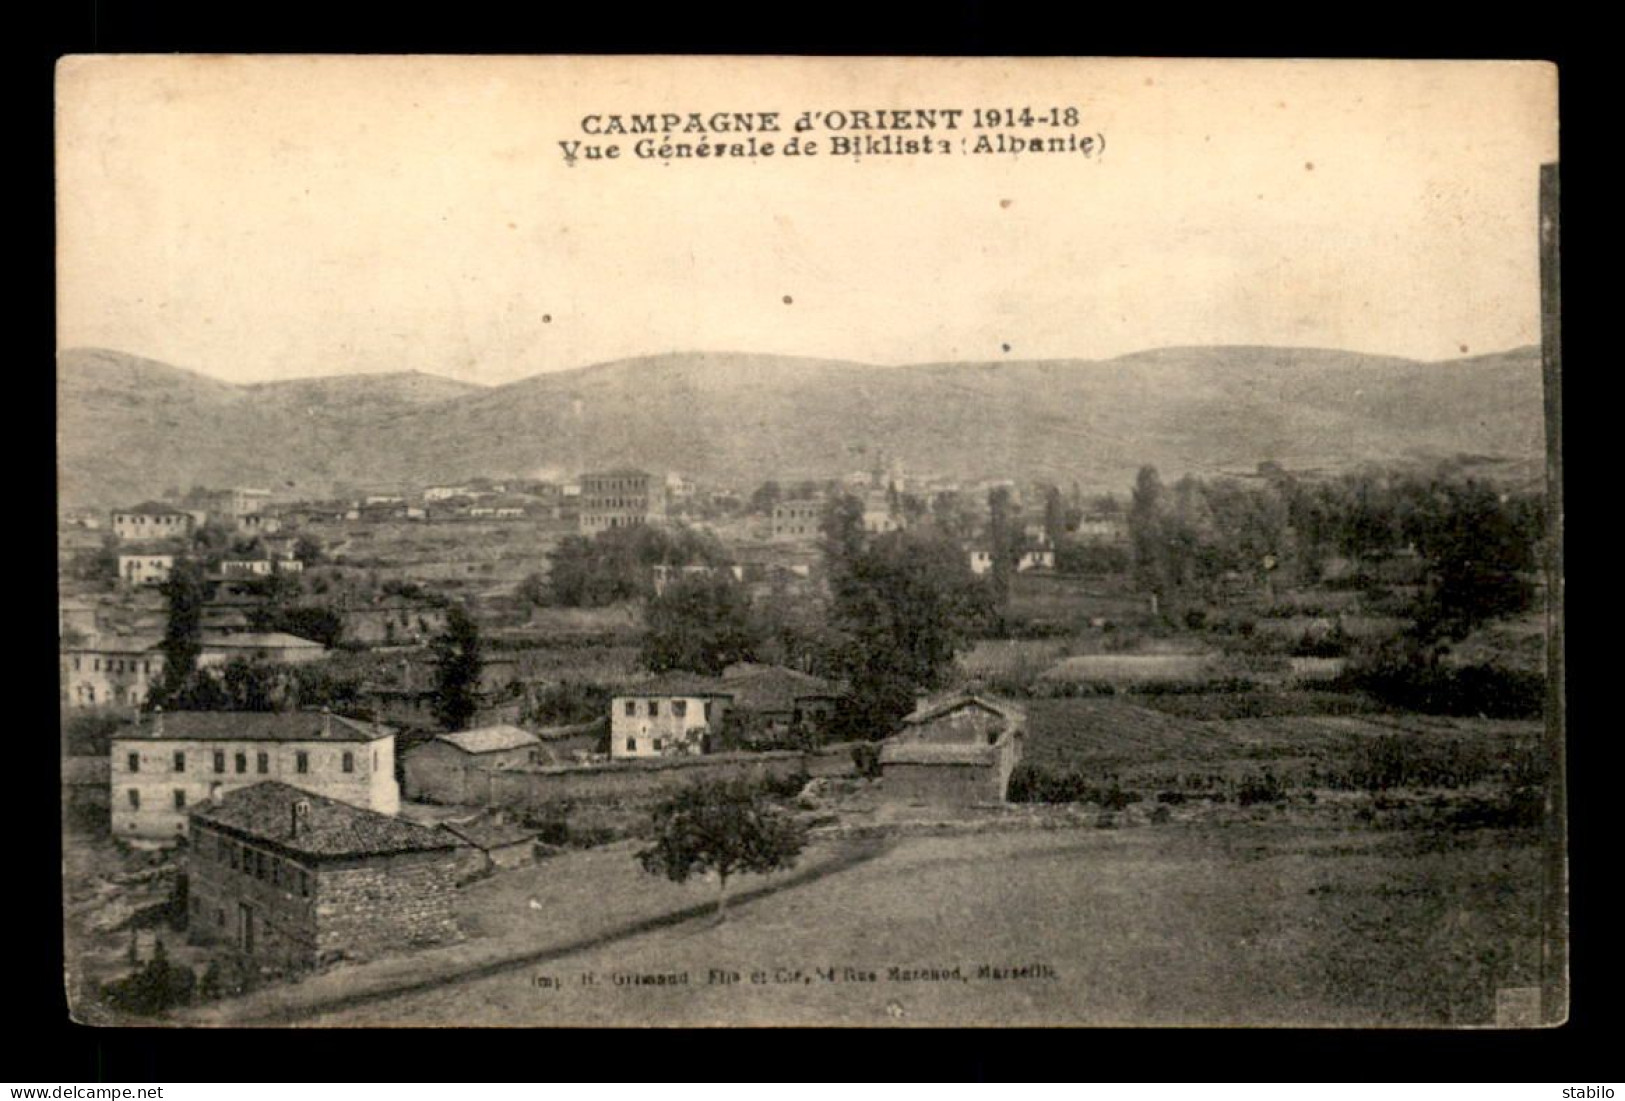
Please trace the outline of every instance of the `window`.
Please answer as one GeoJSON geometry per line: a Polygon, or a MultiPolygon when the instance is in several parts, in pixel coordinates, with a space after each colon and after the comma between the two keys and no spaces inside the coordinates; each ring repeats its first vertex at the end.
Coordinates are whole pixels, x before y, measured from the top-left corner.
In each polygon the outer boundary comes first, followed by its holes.
{"type": "Polygon", "coordinates": [[[129,805],[131,809],[140,810],[140,791],[137,789],[128,789],[127,794],[129,805]]]}
{"type": "Polygon", "coordinates": [[[309,759],[308,751],[296,751],[296,771],[301,774],[308,773],[309,759]]]}
{"type": "Polygon", "coordinates": [[[99,658],[93,660],[93,671],[101,672],[101,663],[99,658]]]}
{"type": "Polygon", "coordinates": [[[636,700],[626,700],[624,707],[624,712],[626,716],[635,716],[637,712],[636,700]]]}
{"type": "Polygon", "coordinates": [[[239,848],[236,844],[230,843],[228,847],[230,867],[234,870],[239,870],[241,863],[241,856],[239,848]]]}
{"type": "Polygon", "coordinates": [[[301,897],[309,897],[310,893],[309,884],[309,874],[302,868],[299,872],[299,886],[301,897]]]}
{"type": "Polygon", "coordinates": [[[274,858],[271,862],[271,881],[274,886],[281,886],[281,870],[282,862],[274,858]]]}
{"type": "Polygon", "coordinates": [[[652,747],[656,752],[662,751],[663,745],[663,739],[657,738],[653,740],[652,747]]]}
{"type": "Polygon", "coordinates": [[[173,792],[173,797],[175,809],[180,810],[186,808],[186,792],[182,789],[175,789],[173,792]]]}
{"type": "Polygon", "coordinates": [[[659,704],[657,700],[650,700],[648,705],[650,717],[657,717],[659,713],[659,704]]]}
{"type": "Polygon", "coordinates": [[[247,772],[247,755],[243,752],[236,752],[234,761],[236,774],[242,774],[247,772]]]}
{"type": "Polygon", "coordinates": [[[346,773],[354,773],[354,753],[350,751],[345,751],[342,756],[342,771],[346,773]]]}
{"type": "Polygon", "coordinates": [[[137,773],[140,769],[140,757],[138,753],[129,753],[127,756],[127,770],[132,773],[137,773]]]}
{"type": "Polygon", "coordinates": [[[262,751],[257,753],[256,758],[256,769],[259,774],[268,774],[269,756],[267,752],[262,751]]]}
{"type": "Polygon", "coordinates": [[[213,768],[215,773],[225,773],[225,752],[217,749],[213,754],[213,768]]]}
{"type": "Polygon", "coordinates": [[[175,751],[173,755],[173,770],[176,772],[186,772],[186,759],[184,751],[175,751]]]}
{"type": "Polygon", "coordinates": [[[255,850],[254,855],[254,874],[257,879],[264,880],[267,875],[267,861],[266,854],[262,851],[255,850]]]}
{"type": "Polygon", "coordinates": [[[73,668],[76,672],[81,670],[81,660],[77,655],[73,659],[73,668]]]}
{"type": "Polygon", "coordinates": [[[637,742],[635,737],[630,737],[626,739],[625,747],[627,752],[635,752],[637,748],[637,742]]]}
{"type": "Polygon", "coordinates": [[[225,911],[221,908],[217,908],[217,926],[223,927],[225,923],[225,911]]]}
{"type": "Polygon", "coordinates": [[[675,717],[682,718],[686,716],[687,710],[687,700],[675,700],[672,704],[672,712],[675,717]]]}

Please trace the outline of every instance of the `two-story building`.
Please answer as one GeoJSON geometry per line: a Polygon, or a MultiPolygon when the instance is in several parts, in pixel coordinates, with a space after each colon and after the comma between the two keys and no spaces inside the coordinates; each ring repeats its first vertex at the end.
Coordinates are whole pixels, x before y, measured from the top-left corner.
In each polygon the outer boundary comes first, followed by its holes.
{"type": "Polygon", "coordinates": [[[148,501],[128,509],[114,510],[111,514],[112,531],[121,541],[155,541],[189,536],[197,525],[195,517],[189,512],[156,501],[148,501]]]}
{"type": "Polygon", "coordinates": [[[718,680],[675,673],[618,688],[611,702],[610,747],[612,759],[631,759],[706,753],[708,739],[718,728],[733,694],[718,680]]]}
{"type": "Polygon", "coordinates": [[[216,635],[203,640],[197,664],[199,669],[210,669],[225,665],[236,658],[278,665],[299,665],[319,660],[326,654],[326,648],[319,642],[280,632],[242,632],[216,635]]]}
{"type": "Polygon", "coordinates": [[[68,708],[138,707],[145,703],[153,686],[162,676],[164,657],[159,636],[97,634],[61,650],[60,703],[68,708]]]}
{"type": "Polygon", "coordinates": [[[820,524],[824,503],[817,499],[796,499],[779,502],[773,506],[772,521],[772,536],[775,540],[796,541],[815,539],[820,533],[820,524]]]}
{"type": "Polygon", "coordinates": [[[1023,754],[1027,717],[1025,710],[1010,702],[979,694],[956,692],[924,702],[902,720],[903,730],[882,743],[879,759],[883,793],[890,800],[927,805],[968,805],[1004,802],[1011,773],[1023,754]]]}
{"type": "Polygon", "coordinates": [[[113,735],[110,753],[110,801],[113,835],[129,839],[171,840],[184,832],[189,809],[236,789],[272,779],[390,816],[399,809],[399,791],[395,776],[395,729],[324,712],[156,712],[113,735]]]}
{"type": "Polygon", "coordinates": [[[127,553],[118,555],[118,573],[120,582],[130,587],[158,586],[167,580],[174,569],[175,554],[166,552],[150,552],[146,553],[127,553]]]}
{"type": "Polygon", "coordinates": [[[634,468],[582,474],[579,508],[579,525],[581,533],[592,534],[615,528],[663,522],[667,513],[667,499],[664,479],[634,468]]]}
{"type": "Polygon", "coordinates": [[[254,960],[303,969],[341,960],[362,960],[459,939],[452,903],[466,843],[448,831],[426,827],[318,795],[279,781],[254,783],[189,810],[190,845],[187,856],[188,939],[197,944],[228,944],[254,960]]]}

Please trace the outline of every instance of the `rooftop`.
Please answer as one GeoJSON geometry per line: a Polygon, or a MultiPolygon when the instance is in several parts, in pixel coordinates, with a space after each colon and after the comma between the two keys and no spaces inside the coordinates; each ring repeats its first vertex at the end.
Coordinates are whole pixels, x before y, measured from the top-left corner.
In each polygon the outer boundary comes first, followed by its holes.
{"type": "Polygon", "coordinates": [[[443,823],[441,827],[461,840],[487,851],[493,849],[534,840],[540,831],[512,822],[500,822],[489,816],[483,816],[468,821],[443,823]]]}
{"type": "Polygon", "coordinates": [[[536,735],[512,725],[498,724],[465,731],[459,731],[441,735],[435,740],[445,742],[467,753],[474,754],[503,751],[538,744],[539,740],[536,735]]]}
{"type": "Polygon", "coordinates": [[[149,500],[129,508],[113,510],[114,515],[162,515],[189,516],[190,514],[171,505],[149,500]]]}
{"type": "Polygon", "coordinates": [[[882,744],[879,760],[882,764],[895,763],[950,765],[970,765],[981,766],[989,763],[993,756],[993,748],[977,743],[939,744],[916,742],[888,742],[882,744]]]}
{"type": "Polygon", "coordinates": [[[683,673],[673,673],[654,677],[647,680],[621,686],[615,689],[615,698],[642,697],[705,697],[732,698],[735,694],[731,688],[718,679],[683,673]]]}
{"type": "Polygon", "coordinates": [[[1026,719],[1026,711],[1017,705],[984,695],[955,691],[942,696],[929,697],[918,704],[915,710],[901,720],[906,724],[915,724],[929,721],[966,706],[978,706],[1012,723],[1026,719]]]}
{"type": "Polygon", "coordinates": [[[204,643],[205,649],[234,648],[259,649],[325,649],[321,643],[282,632],[246,632],[210,640],[204,643]]]}
{"type": "Polygon", "coordinates": [[[823,679],[781,666],[752,664],[734,665],[724,672],[722,683],[732,693],[737,706],[766,711],[793,710],[797,701],[810,698],[833,698],[840,694],[839,689],[823,679]]]}
{"type": "Polygon", "coordinates": [[[125,726],[115,737],[121,739],[251,741],[294,742],[304,741],[369,742],[396,734],[392,727],[322,712],[177,711],[142,717],[141,723],[125,726]]]}
{"type": "Polygon", "coordinates": [[[160,649],[161,637],[154,635],[131,635],[97,634],[76,645],[63,647],[65,651],[107,654],[144,654],[160,649]]]}
{"type": "Polygon", "coordinates": [[[437,830],[322,797],[280,782],[266,781],[229,793],[217,802],[200,804],[191,814],[192,820],[214,826],[232,834],[271,845],[296,854],[321,857],[352,857],[454,849],[460,844],[456,838],[437,830]],[[295,833],[295,807],[302,802],[309,807],[299,831],[295,833]]]}

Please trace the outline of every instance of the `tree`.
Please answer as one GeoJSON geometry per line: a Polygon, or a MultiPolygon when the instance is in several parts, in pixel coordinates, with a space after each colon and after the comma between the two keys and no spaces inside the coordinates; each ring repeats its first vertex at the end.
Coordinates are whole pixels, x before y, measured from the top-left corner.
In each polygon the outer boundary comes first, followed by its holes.
{"type": "Polygon", "coordinates": [[[682,883],[695,874],[716,873],[719,886],[716,919],[719,923],[726,919],[727,887],[731,876],[747,873],[763,874],[793,866],[806,843],[806,831],[791,815],[772,803],[758,785],[738,779],[702,783],[684,788],[655,807],[652,813],[653,842],[635,855],[645,871],[682,883]]]}
{"type": "Polygon", "coordinates": [[[1047,538],[1052,547],[1059,547],[1068,530],[1068,511],[1060,490],[1054,486],[1049,486],[1045,493],[1044,516],[1044,527],[1047,538]]]}
{"type": "Polygon", "coordinates": [[[1163,490],[1159,475],[1154,467],[1145,466],[1138,473],[1130,505],[1129,524],[1136,587],[1156,598],[1164,595],[1167,585],[1167,558],[1163,517],[1163,490]]]}
{"type": "Polygon", "coordinates": [[[308,568],[322,561],[322,547],[319,541],[308,535],[302,535],[295,542],[293,546],[293,556],[308,568]]]}
{"type": "Polygon", "coordinates": [[[683,670],[710,676],[717,676],[731,663],[754,660],[762,634],[754,619],[748,593],[727,574],[702,574],[675,578],[660,595],[649,600],[640,662],[653,673],[683,670]]]}
{"type": "Polygon", "coordinates": [[[751,512],[762,513],[771,513],[774,507],[783,497],[783,493],[779,483],[773,480],[768,480],[758,487],[751,496],[749,505],[751,512]]]}
{"type": "Polygon", "coordinates": [[[1010,488],[998,486],[989,491],[989,539],[991,544],[992,562],[991,575],[994,587],[1001,600],[1008,600],[1012,579],[1016,570],[1019,554],[1019,543],[1010,488]]]}
{"type": "Polygon", "coordinates": [[[436,660],[436,693],[432,708],[435,717],[446,730],[464,730],[477,712],[482,666],[482,644],[477,624],[462,605],[454,605],[448,610],[445,632],[431,640],[431,648],[436,660]]]}
{"type": "Polygon", "coordinates": [[[166,624],[161,646],[164,656],[163,674],[155,692],[156,702],[180,699],[198,679],[197,661],[201,653],[201,618],[207,594],[202,566],[194,559],[183,557],[176,560],[170,574],[159,588],[167,603],[166,624]]]}

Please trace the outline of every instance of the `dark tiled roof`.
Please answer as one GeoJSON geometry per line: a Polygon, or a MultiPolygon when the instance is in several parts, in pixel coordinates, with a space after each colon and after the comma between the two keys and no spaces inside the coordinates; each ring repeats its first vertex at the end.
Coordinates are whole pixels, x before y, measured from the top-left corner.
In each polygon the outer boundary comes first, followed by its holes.
{"type": "Polygon", "coordinates": [[[797,701],[805,699],[833,698],[839,695],[838,689],[822,679],[783,667],[767,665],[742,665],[733,667],[724,674],[723,684],[732,693],[736,706],[761,711],[794,711],[797,701]]]}
{"type": "Polygon", "coordinates": [[[1024,709],[1009,702],[982,695],[962,692],[954,692],[946,696],[922,701],[913,712],[901,719],[906,724],[926,722],[968,705],[979,706],[1010,723],[1022,720],[1027,716],[1024,709]]]}
{"type": "Polygon", "coordinates": [[[276,781],[265,781],[227,794],[219,802],[202,804],[190,816],[193,822],[207,824],[250,840],[268,844],[294,854],[330,858],[354,857],[455,849],[460,842],[440,831],[319,796],[276,781]],[[295,805],[304,801],[310,808],[303,828],[296,836],[294,830],[295,805]]]}
{"type": "Polygon", "coordinates": [[[274,741],[281,742],[306,741],[368,742],[397,733],[393,728],[339,716],[308,711],[288,712],[177,711],[164,713],[161,718],[163,733],[158,735],[159,716],[144,716],[139,726],[125,726],[116,738],[144,738],[156,740],[274,741]]]}
{"type": "Polygon", "coordinates": [[[615,688],[615,698],[636,697],[716,697],[733,698],[734,692],[720,680],[689,674],[675,673],[659,676],[615,688]]]}
{"type": "Polygon", "coordinates": [[[483,817],[464,822],[446,822],[441,827],[464,841],[485,851],[534,840],[538,834],[537,830],[514,823],[500,823],[489,817],[483,817]]]}
{"type": "Polygon", "coordinates": [[[325,649],[320,642],[280,632],[268,632],[264,633],[244,633],[211,640],[204,644],[205,650],[212,648],[295,649],[325,649]]]}

